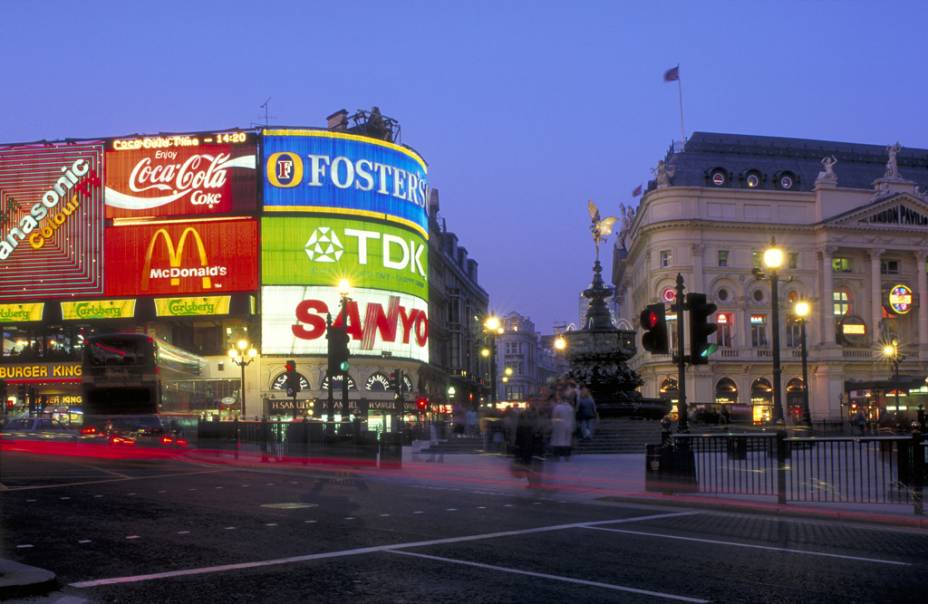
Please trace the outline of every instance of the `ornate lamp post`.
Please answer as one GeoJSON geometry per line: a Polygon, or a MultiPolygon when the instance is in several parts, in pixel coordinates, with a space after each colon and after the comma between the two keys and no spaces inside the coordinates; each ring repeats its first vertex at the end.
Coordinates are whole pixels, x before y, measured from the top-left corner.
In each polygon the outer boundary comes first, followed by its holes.
{"type": "Polygon", "coordinates": [[[884,357],[891,365],[893,373],[893,380],[895,396],[895,405],[897,414],[899,410],[899,365],[904,358],[899,349],[899,342],[894,337],[891,341],[883,346],[882,351],[884,357]]]}
{"type": "Polygon", "coordinates": [[[245,367],[251,364],[257,356],[258,351],[247,339],[243,338],[237,342],[235,347],[229,349],[228,354],[232,362],[241,368],[241,415],[244,419],[246,415],[245,392],[245,367]]]}
{"type": "Polygon", "coordinates": [[[800,326],[801,355],[803,390],[803,422],[807,425],[811,425],[810,411],[809,406],[807,345],[806,328],[807,319],[811,312],[811,306],[807,301],[800,299],[794,303],[793,310],[795,317],[799,320],[800,326]]]}
{"type": "Polygon", "coordinates": [[[763,262],[771,283],[771,302],[772,306],[771,313],[772,341],[773,373],[774,419],[775,423],[783,423],[785,415],[782,407],[781,378],[780,341],[779,322],[778,271],[783,266],[785,254],[781,248],[776,246],[775,239],[772,237],[770,247],[763,252],[763,262]]]}

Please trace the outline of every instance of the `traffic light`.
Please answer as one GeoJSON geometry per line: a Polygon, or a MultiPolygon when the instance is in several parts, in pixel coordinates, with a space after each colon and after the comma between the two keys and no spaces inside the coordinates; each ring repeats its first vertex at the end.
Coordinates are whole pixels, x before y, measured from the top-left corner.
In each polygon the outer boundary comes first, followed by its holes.
{"type": "Polygon", "coordinates": [[[296,372],[296,364],[295,360],[289,360],[285,362],[286,377],[285,384],[286,386],[287,396],[294,397],[296,393],[301,391],[299,376],[296,372]]]}
{"type": "Polygon", "coordinates": [[[402,370],[398,369],[391,372],[389,379],[390,379],[390,386],[393,390],[396,398],[402,398],[402,393],[404,389],[403,374],[402,370]]]}
{"type": "Polygon", "coordinates": [[[350,368],[349,359],[350,355],[348,347],[350,337],[344,327],[329,326],[327,330],[328,346],[328,372],[330,376],[347,372],[350,368]]]}
{"type": "Polygon", "coordinates": [[[709,356],[719,347],[716,343],[709,343],[708,337],[717,331],[717,324],[708,322],[708,317],[717,311],[717,305],[707,302],[707,295],[700,293],[687,293],[686,298],[686,303],[690,311],[689,325],[690,333],[691,353],[690,362],[694,365],[707,364],[709,356]]]}
{"type": "Polygon", "coordinates": [[[423,396],[417,398],[416,405],[419,412],[426,413],[428,406],[428,398],[423,396]]]}
{"type": "Polygon", "coordinates": [[[655,303],[647,306],[642,312],[640,316],[640,320],[641,326],[645,331],[642,337],[642,347],[653,354],[669,354],[668,332],[667,327],[664,304],[662,303],[655,303]]]}

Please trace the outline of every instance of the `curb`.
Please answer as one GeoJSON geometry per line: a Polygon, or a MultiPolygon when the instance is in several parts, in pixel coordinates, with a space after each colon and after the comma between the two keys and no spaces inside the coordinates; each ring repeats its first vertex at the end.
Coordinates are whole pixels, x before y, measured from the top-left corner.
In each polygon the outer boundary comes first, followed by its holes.
{"type": "Polygon", "coordinates": [[[0,600],[5,600],[46,594],[58,588],[59,584],[55,573],[47,570],[23,564],[7,559],[0,559],[0,600]]]}
{"type": "Polygon", "coordinates": [[[877,525],[921,529],[928,529],[928,517],[906,516],[844,510],[829,510],[791,505],[772,504],[752,502],[741,502],[722,499],[708,499],[700,497],[656,495],[652,496],[610,496],[597,497],[597,501],[676,506],[683,506],[717,511],[721,510],[737,512],[800,518],[838,520],[877,525]]]}

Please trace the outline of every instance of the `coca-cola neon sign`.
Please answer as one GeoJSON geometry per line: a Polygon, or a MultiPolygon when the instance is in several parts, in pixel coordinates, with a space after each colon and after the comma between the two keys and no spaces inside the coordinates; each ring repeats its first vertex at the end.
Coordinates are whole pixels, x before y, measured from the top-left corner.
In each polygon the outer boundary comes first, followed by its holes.
{"type": "Polygon", "coordinates": [[[135,140],[118,139],[112,142],[108,151],[105,199],[107,217],[186,215],[240,211],[253,208],[256,202],[256,148],[252,136],[245,133],[232,133],[235,135],[204,135],[177,137],[146,137],[135,140]]]}

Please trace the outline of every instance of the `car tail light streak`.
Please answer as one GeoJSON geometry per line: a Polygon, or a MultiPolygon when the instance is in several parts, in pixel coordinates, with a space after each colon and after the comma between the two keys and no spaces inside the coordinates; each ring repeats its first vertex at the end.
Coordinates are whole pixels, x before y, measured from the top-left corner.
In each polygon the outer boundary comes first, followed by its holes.
{"type": "Polygon", "coordinates": [[[83,435],[94,435],[98,433],[96,427],[92,426],[85,426],[80,429],[80,434],[83,435]]]}
{"type": "Polygon", "coordinates": [[[137,442],[135,439],[114,435],[110,439],[110,443],[114,445],[133,445],[137,442]]]}

